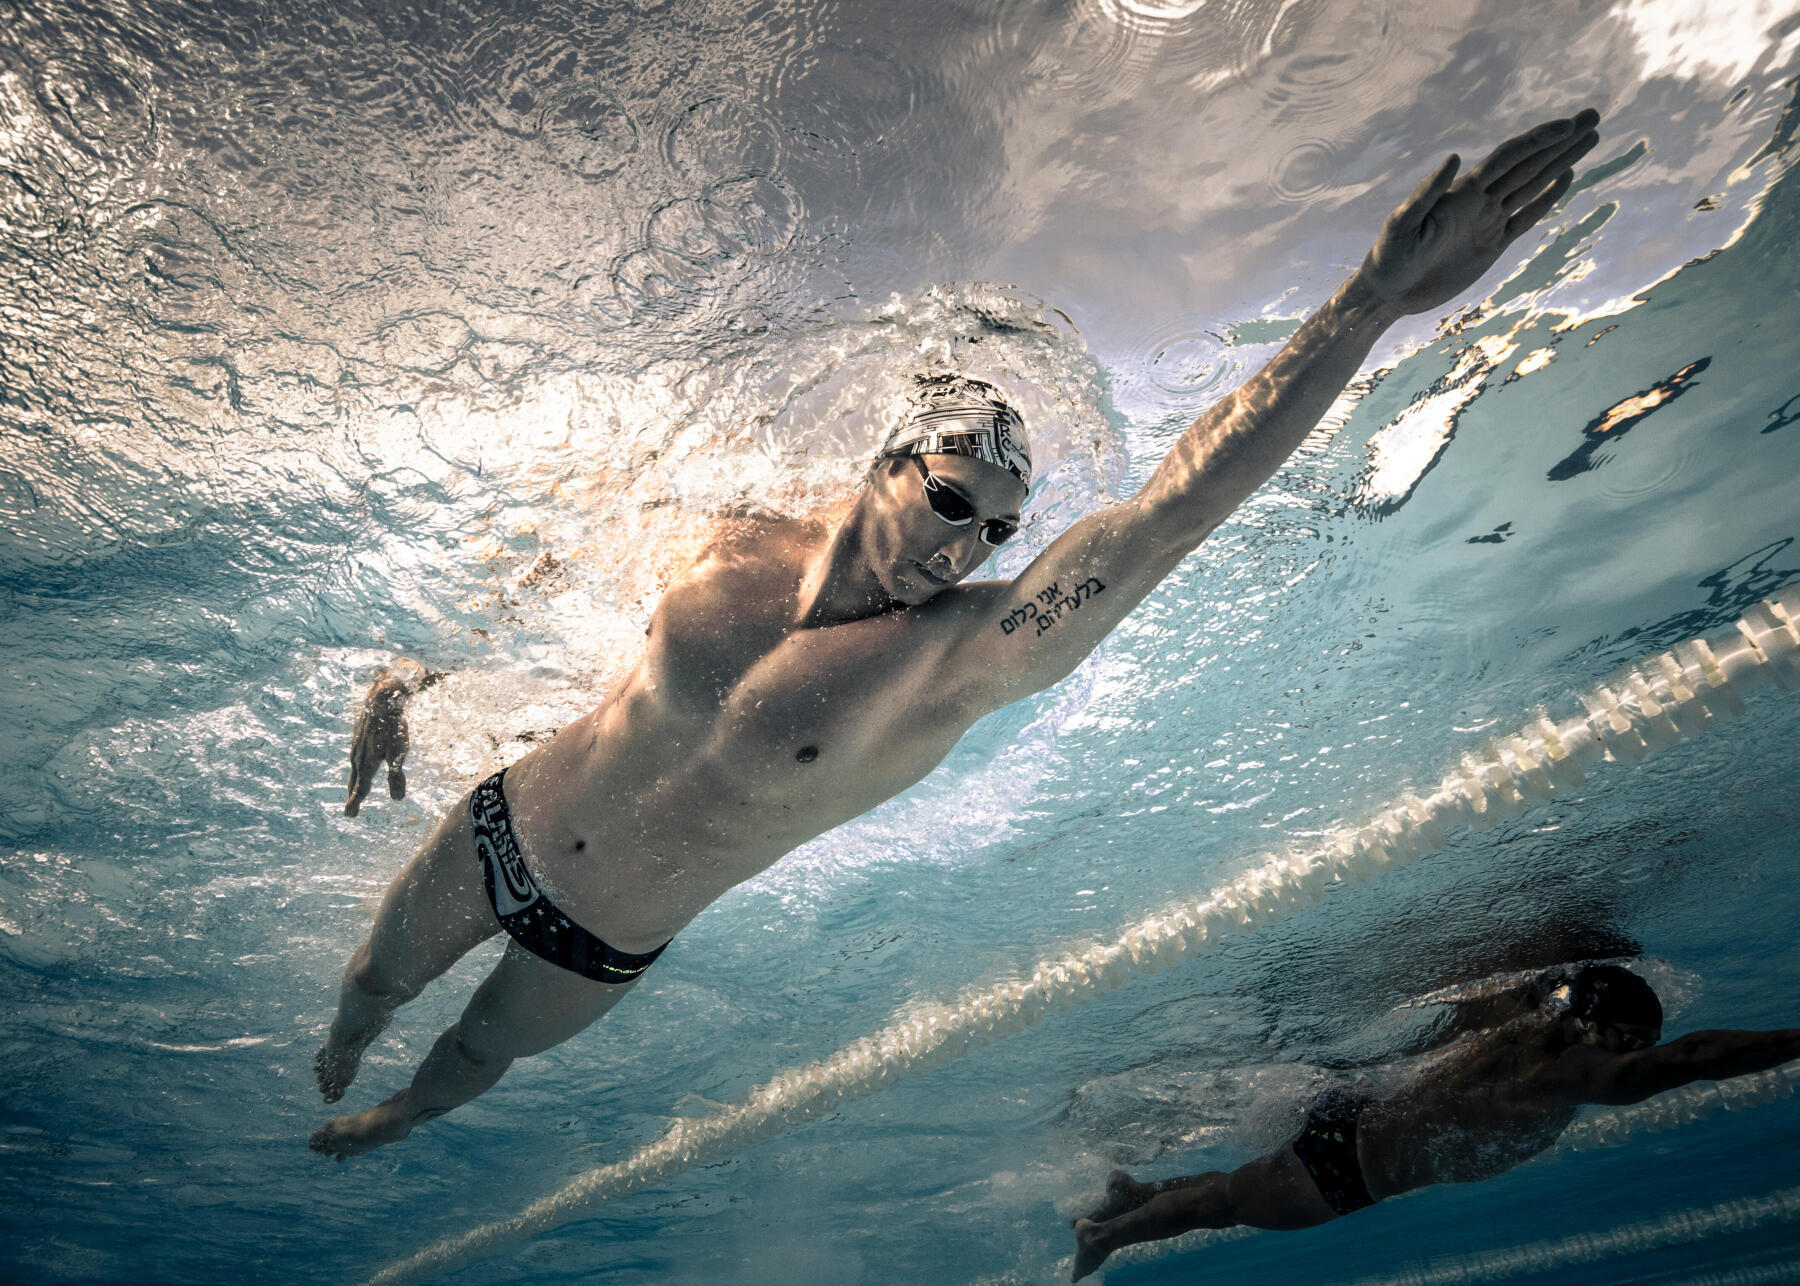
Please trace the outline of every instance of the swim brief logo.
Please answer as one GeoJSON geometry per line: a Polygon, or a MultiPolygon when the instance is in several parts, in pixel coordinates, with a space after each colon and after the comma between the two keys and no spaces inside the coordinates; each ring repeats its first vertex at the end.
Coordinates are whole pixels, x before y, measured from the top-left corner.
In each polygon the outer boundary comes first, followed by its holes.
{"type": "Polygon", "coordinates": [[[506,917],[528,908],[540,899],[540,892],[523,864],[511,827],[509,813],[499,783],[502,775],[497,775],[477,787],[471,798],[470,811],[477,852],[484,866],[497,916],[506,917]]]}
{"type": "Polygon", "coordinates": [[[539,899],[540,894],[529,874],[525,869],[515,847],[505,842],[510,837],[503,834],[498,844],[484,834],[476,834],[476,848],[492,879],[494,908],[498,916],[506,917],[528,908],[539,899]]]}

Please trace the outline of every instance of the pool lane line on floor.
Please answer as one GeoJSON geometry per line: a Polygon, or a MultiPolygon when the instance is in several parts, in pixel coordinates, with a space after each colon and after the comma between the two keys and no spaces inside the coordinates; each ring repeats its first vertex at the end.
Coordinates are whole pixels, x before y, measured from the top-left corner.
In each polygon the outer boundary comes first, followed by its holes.
{"type": "Polygon", "coordinates": [[[656,1182],[778,1134],[795,1122],[816,1117],[1034,1025],[1050,1012],[1073,1007],[1116,989],[1136,973],[1153,973],[1216,947],[1226,935],[1259,930],[1320,901],[1329,885],[1359,883],[1442,850],[1453,827],[1484,830],[1582,786],[1586,771],[1605,761],[1633,763],[1741,715],[1746,694],[1765,683],[1800,692],[1800,583],[1752,606],[1730,629],[1649,655],[1577,697],[1586,714],[1555,722],[1539,710],[1508,736],[1491,738],[1452,767],[1429,795],[1410,793],[1361,824],[1334,831],[1304,850],[1284,849],[1219,889],[1174,903],[1130,925],[1111,943],[1096,941],[1041,962],[1028,978],[969,990],[956,1000],[913,1006],[903,1018],[819,1061],[779,1073],[716,1114],[677,1121],[662,1137],[621,1162],[588,1170],[513,1215],[437,1241],[369,1277],[367,1286],[394,1286],[428,1279],[656,1182]]]}

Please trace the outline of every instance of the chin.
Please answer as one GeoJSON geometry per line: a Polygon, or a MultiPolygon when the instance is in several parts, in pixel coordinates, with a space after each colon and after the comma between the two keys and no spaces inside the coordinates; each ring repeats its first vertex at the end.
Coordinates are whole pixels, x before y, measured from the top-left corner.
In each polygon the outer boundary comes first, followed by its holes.
{"type": "Polygon", "coordinates": [[[915,565],[899,568],[888,591],[893,598],[910,606],[916,606],[927,602],[955,584],[956,580],[938,581],[915,565]]]}

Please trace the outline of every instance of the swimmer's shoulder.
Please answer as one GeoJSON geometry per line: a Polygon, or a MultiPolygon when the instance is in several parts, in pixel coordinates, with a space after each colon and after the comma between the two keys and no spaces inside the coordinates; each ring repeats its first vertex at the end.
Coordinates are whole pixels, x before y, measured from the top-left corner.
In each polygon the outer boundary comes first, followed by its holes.
{"type": "Polygon", "coordinates": [[[733,628],[755,605],[770,604],[792,597],[808,553],[829,534],[823,524],[799,519],[757,517],[734,519],[687,570],[673,580],[660,599],[651,619],[650,633],[709,633],[733,628]]]}

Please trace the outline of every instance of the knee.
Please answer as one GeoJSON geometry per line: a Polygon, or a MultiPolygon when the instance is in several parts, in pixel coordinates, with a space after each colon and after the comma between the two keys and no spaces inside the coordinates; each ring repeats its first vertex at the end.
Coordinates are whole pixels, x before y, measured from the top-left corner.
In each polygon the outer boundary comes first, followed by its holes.
{"type": "Polygon", "coordinates": [[[504,1015],[496,1017],[483,1012],[483,1007],[477,1002],[466,1010],[456,1025],[457,1048],[473,1063],[509,1062],[543,1053],[561,1041],[561,1036],[521,1029],[519,1024],[506,1021],[504,1015]]]}
{"type": "Polygon", "coordinates": [[[490,1043],[483,1042],[481,1028],[460,1021],[453,1028],[453,1047],[458,1058],[469,1064],[479,1067],[498,1061],[512,1061],[496,1052],[490,1043]]]}
{"type": "Polygon", "coordinates": [[[465,1013],[454,1026],[454,1045],[459,1056],[475,1066],[490,1065],[507,1066],[516,1060],[542,1053],[558,1042],[551,1040],[534,1040],[503,1025],[484,1021],[480,1015],[465,1013]]]}
{"type": "Polygon", "coordinates": [[[423,986],[399,971],[383,966],[366,942],[353,956],[348,971],[350,980],[359,991],[383,1003],[402,1004],[414,998],[423,986]]]}

